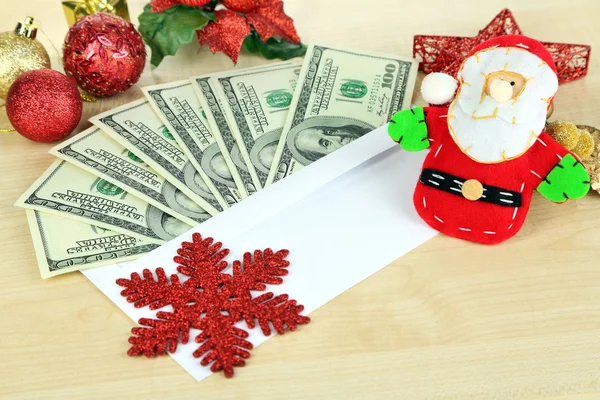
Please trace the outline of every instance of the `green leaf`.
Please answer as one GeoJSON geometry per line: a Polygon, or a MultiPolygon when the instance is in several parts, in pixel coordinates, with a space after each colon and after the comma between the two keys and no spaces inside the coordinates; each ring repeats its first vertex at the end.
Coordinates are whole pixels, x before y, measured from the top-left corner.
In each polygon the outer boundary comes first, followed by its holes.
{"type": "Polygon", "coordinates": [[[301,43],[297,44],[292,43],[284,39],[271,38],[264,42],[260,39],[260,37],[254,29],[245,39],[243,43],[244,48],[251,53],[260,54],[267,59],[273,59],[278,58],[282,60],[286,60],[305,55],[307,47],[301,43]]]}
{"type": "Polygon", "coordinates": [[[551,201],[560,203],[570,199],[578,199],[585,196],[588,192],[590,187],[590,178],[584,166],[570,154],[567,154],[559,161],[537,187],[538,192],[551,201]]]}
{"type": "Polygon", "coordinates": [[[139,23],[139,30],[146,44],[150,47],[152,52],[151,63],[154,66],[158,66],[165,56],[174,56],[181,45],[191,43],[194,37],[196,30],[202,29],[211,21],[215,19],[214,14],[200,10],[200,9],[183,5],[178,5],[170,8],[161,13],[152,13],[150,4],[146,4],[143,13],[138,17],[139,23]]]}

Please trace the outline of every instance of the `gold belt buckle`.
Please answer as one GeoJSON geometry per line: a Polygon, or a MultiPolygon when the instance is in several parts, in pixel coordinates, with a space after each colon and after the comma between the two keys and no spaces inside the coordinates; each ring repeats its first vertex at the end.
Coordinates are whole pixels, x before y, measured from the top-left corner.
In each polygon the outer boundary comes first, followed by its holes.
{"type": "Polygon", "coordinates": [[[469,179],[464,182],[461,188],[462,195],[467,199],[473,201],[478,200],[482,197],[483,193],[483,186],[478,180],[474,179],[469,179]]]}

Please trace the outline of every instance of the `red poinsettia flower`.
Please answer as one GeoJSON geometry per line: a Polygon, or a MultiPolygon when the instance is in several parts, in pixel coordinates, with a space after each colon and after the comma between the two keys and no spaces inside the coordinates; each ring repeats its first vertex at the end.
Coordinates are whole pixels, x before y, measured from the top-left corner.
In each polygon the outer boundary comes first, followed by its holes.
{"type": "MultiPolygon", "coordinates": [[[[221,0],[221,4],[227,8],[214,12],[216,20],[209,23],[204,29],[197,31],[198,40],[200,45],[207,45],[213,53],[219,51],[224,53],[236,63],[244,40],[254,29],[264,43],[270,38],[277,37],[282,38],[294,44],[300,43],[300,39],[291,18],[285,14],[283,0],[221,0]]],[[[208,4],[211,0],[153,0],[151,3],[152,11],[159,13],[179,4],[195,7],[202,7],[208,4]]]]}
{"type": "Polygon", "coordinates": [[[224,6],[233,11],[239,12],[246,13],[264,5],[271,2],[270,0],[221,0],[221,2],[224,6]]]}
{"type": "Polygon", "coordinates": [[[290,17],[285,14],[282,0],[222,0],[221,3],[231,11],[224,10],[215,12],[217,20],[208,24],[206,28],[198,32],[199,45],[208,45],[212,52],[221,51],[228,55],[236,63],[243,41],[250,32],[250,28],[254,28],[263,42],[273,37],[280,37],[296,44],[300,43],[300,39],[290,17]],[[239,13],[243,13],[243,18],[239,13]]]}
{"type": "Polygon", "coordinates": [[[151,2],[152,12],[161,13],[168,9],[172,7],[180,4],[195,7],[201,7],[209,3],[211,0],[152,0],[151,2]]]}
{"type": "Polygon", "coordinates": [[[293,20],[285,14],[282,0],[273,0],[271,1],[262,1],[263,4],[247,12],[246,16],[263,41],[265,41],[272,37],[277,36],[281,37],[293,43],[299,43],[300,39],[293,24],[293,20]]]}
{"type": "Polygon", "coordinates": [[[249,23],[244,17],[232,11],[226,10],[220,10],[215,12],[216,21],[208,24],[204,29],[197,31],[198,40],[201,45],[207,45],[213,53],[219,51],[224,53],[235,62],[237,61],[242,44],[245,38],[250,34],[251,30],[249,23]]]}

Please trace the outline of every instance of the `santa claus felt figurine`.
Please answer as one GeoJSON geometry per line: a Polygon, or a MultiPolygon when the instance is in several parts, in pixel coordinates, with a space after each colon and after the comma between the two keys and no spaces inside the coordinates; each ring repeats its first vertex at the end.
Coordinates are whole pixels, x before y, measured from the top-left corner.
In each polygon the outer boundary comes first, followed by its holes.
{"type": "Polygon", "coordinates": [[[524,223],[534,189],[550,200],[559,203],[584,196],[589,191],[589,178],[583,165],[569,152],[543,131],[548,110],[558,87],[556,68],[550,54],[541,43],[525,36],[507,35],[486,41],[472,50],[458,71],[457,79],[444,74],[431,74],[424,79],[422,90],[425,100],[431,104],[446,104],[454,98],[449,107],[421,107],[400,111],[393,116],[388,129],[390,137],[408,152],[429,149],[413,198],[417,213],[433,228],[448,235],[476,242],[489,244],[502,242],[516,234],[524,223]]]}

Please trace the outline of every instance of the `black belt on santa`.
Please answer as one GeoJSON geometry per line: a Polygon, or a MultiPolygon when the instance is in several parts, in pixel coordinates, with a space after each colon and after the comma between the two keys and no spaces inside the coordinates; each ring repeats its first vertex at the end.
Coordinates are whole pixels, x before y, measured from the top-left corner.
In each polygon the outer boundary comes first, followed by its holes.
{"type": "MultiPolygon", "coordinates": [[[[448,193],[463,197],[462,185],[468,180],[447,173],[431,169],[425,168],[422,172],[419,180],[423,184],[448,193]]],[[[512,207],[520,207],[522,203],[522,195],[520,193],[494,186],[482,184],[483,189],[483,193],[477,201],[487,202],[501,206],[512,207]]]]}

